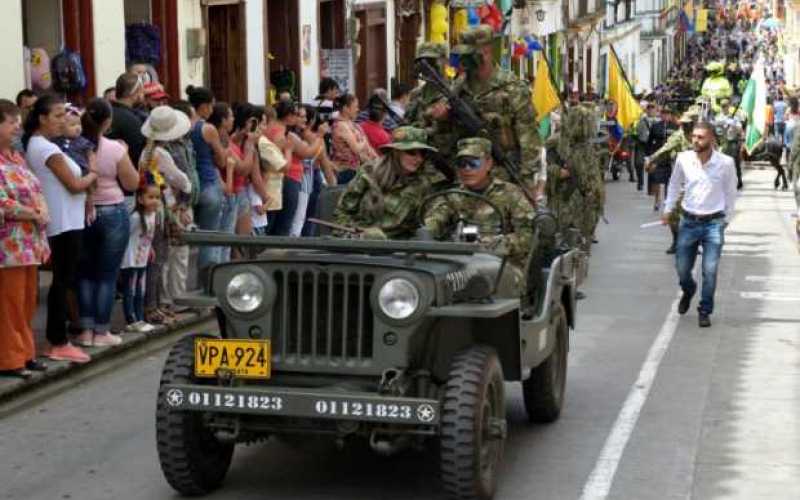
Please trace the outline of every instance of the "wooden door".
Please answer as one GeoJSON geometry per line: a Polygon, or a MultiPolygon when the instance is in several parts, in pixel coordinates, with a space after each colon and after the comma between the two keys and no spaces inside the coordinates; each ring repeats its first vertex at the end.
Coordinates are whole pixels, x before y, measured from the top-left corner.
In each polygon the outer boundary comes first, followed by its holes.
{"type": "Polygon", "coordinates": [[[358,39],[361,50],[360,56],[356,68],[356,94],[363,108],[375,88],[385,88],[387,84],[386,52],[386,30],[385,7],[370,8],[356,12],[361,26],[358,39]]]}
{"type": "Polygon", "coordinates": [[[299,99],[301,85],[299,21],[298,0],[267,0],[267,12],[268,50],[273,59],[267,61],[271,86],[279,88],[281,84],[286,84],[290,79],[286,78],[287,74],[291,71],[293,81],[292,92],[296,99],[299,99]],[[273,77],[277,81],[272,81],[273,77]]]}
{"type": "Polygon", "coordinates": [[[168,0],[151,0],[152,23],[159,27],[162,43],[160,64],[156,67],[161,82],[165,87],[167,93],[176,98],[181,95],[181,88],[179,64],[178,25],[176,2],[168,0]]]}
{"type": "Polygon", "coordinates": [[[90,0],[62,0],[62,16],[64,28],[64,43],[65,47],[80,54],[87,83],[85,90],[82,94],[77,94],[66,96],[70,101],[82,104],[89,98],[96,96],[95,68],[94,59],[93,16],[93,8],[90,0]]]}
{"type": "Polygon", "coordinates": [[[208,71],[210,86],[217,100],[233,103],[247,101],[246,42],[246,30],[244,20],[244,4],[234,4],[230,5],[208,6],[208,48],[209,54],[208,71]]]}

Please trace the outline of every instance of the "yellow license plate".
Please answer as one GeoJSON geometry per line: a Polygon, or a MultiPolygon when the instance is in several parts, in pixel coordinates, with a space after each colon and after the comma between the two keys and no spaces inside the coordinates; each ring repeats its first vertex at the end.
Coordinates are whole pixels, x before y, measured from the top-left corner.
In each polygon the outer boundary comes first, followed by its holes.
{"type": "Polygon", "coordinates": [[[196,377],[215,377],[219,375],[230,374],[238,378],[269,379],[271,374],[271,352],[269,340],[239,340],[200,338],[195,338],[195,355],[194,372],[196,377]]]}

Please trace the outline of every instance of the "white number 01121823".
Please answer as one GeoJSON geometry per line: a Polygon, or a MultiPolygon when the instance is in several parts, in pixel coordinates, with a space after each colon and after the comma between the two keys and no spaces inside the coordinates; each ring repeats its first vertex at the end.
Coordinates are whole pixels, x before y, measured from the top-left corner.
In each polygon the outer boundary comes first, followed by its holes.
{"type": "Polygon", "coordinates": [[[317,414],[329,416],[344,416],[393,419],[408,420],[412,420],[412,407],[407,405],[342,401],[328,400],[317,400],[314,406],[315,411],[317,414]]]}

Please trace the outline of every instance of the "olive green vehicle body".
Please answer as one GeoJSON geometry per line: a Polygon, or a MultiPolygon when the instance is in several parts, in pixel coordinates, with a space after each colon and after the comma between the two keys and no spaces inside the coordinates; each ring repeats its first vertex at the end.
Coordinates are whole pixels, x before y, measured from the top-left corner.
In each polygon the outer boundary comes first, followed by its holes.
{"type": "Polygon", "coordinates": [[[266,435],[302,433],[330,434],[341,440],[352,435],[373,436],[378,433],[437,436],[442,392],[453,356],[472,345],[485,345],[495,349],[506,381],[526,381],[533,370],[550,356],[556,343],[554,312],[565,310],[570,330],[576,325],[575,292],[586,266],[579,251],[572,249],[558,253],[541,272],[545,288],[534,304],[525,305],[520,297],[526,280],[498,255],[486,252],[475,244],[419,241],[372,241],[355,239],[247,237],[197,231],[184,236],[189,245],[226,245],[259,249],[256,259],[219,264],[212,269],[205,292],[182,298],[181,304],[216,309],[220,338],[271,340],[271,377],[266,380],[246,380],[227,377],[162,387],[161,398],[172,388],[187,394],[196,389],[209,398],[220,392],[234,396],[282,397],[282,410],[241,405],[194,405],[185,399],[175,410],[196,411],[209,415],[208,421],[231,441],[249,441],[266,435]],[[376,295],[382,284],[392,278],[404,278],[419,287],[419,309],[403,321],[393,320],[381,311],[376,295]],[[229,280],[241,272],[251,272],[264,282],[264,302],[255,310],[246,314],[235,311],[225,298],[229,280]],[[366,408],[368,403],[401,407],[407,418],[380,418],[375,415],[331,413],[329,407],[334,401],[366,408]]]}

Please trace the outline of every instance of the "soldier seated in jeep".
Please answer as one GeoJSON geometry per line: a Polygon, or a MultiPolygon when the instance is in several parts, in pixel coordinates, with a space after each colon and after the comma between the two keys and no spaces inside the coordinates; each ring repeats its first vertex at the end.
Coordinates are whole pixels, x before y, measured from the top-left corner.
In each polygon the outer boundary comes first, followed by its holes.
{"type": "Polygon", "coordinates": [[[418,212],[420,201],[431,191],[438,173],[430,163],[426,153],[436,151],[428,142],[427,133],[422,129],[407,126],[395,129],[392,142],[383,146],[386,155],[361,166],[356,176],[348,185],[339,199],[333,218],[337,225],[363,229],[365,237],[375,239],[407,239],[413,236],[419,225],[418,212]]]}
{"type": "Polygon", "coordinates": [[[494,165],[490,141],[484,138],[467,138],[458,141],[456,167],[461,189],[433,199],[431,208],[423,214],[425,226],[435,239],[445,239],[453,236],[455,230],[458,234],[454,237],[468,241],[472,238],[490,248],[505,247],[509,261],[520,269],[525,268],[533,240],[535,212],[517,186],[490,176],[494,165]]]}

